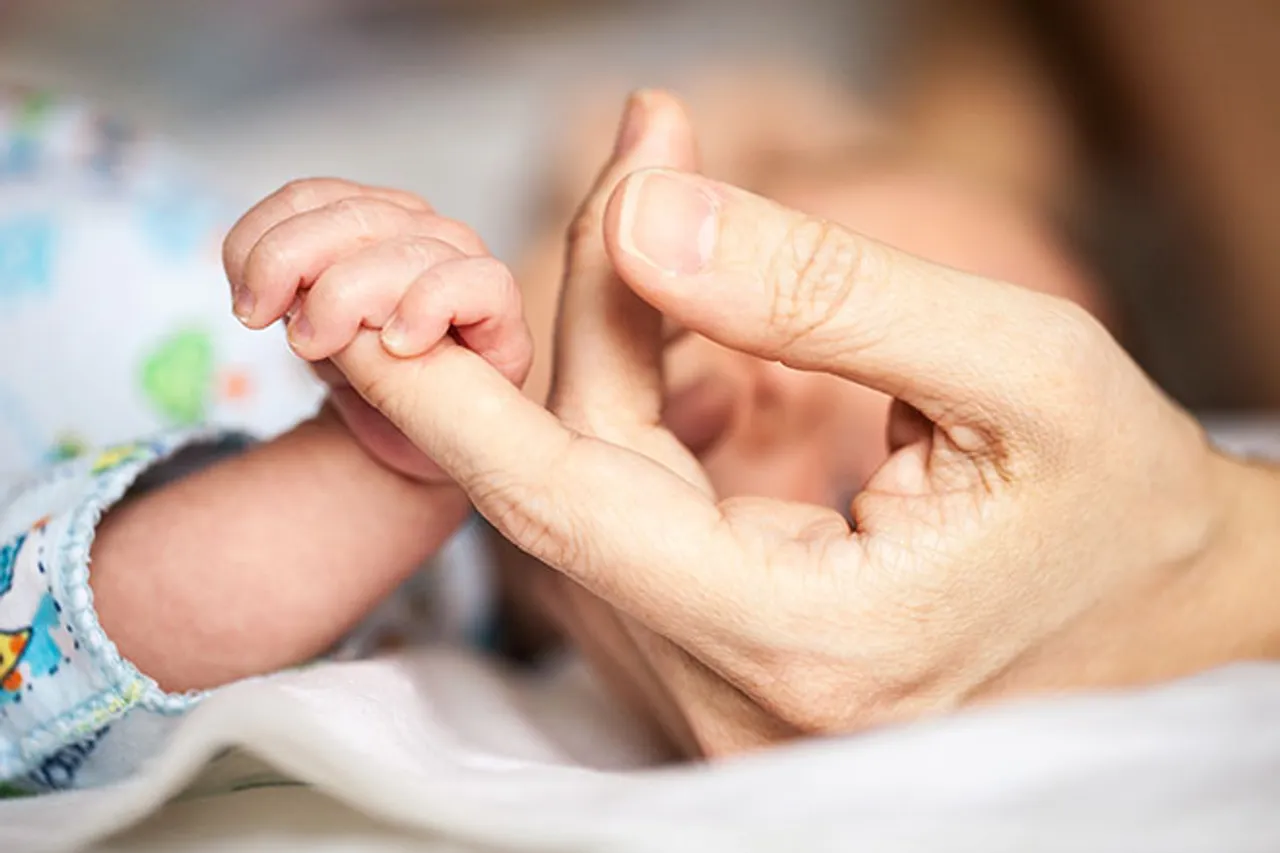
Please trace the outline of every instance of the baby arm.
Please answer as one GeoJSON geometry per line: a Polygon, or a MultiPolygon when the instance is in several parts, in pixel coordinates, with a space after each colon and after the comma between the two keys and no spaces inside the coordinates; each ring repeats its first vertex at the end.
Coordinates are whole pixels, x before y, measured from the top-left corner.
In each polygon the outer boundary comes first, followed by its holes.
{"type": "Polygon", "coordinates": [[[0,499],[0,784],[24,779],[37,790],[95,784],[119,778],[146,756],[165,715],[184,710],[193,698],[185,693],[293,665],[323,653],[441,544],[466,515],[467,501],[454,486],[418,484],[372,461],[332,412],[325,412],[277,439],[252,448],[241,438],[210,432],[161,436],[46,467],[0,499]]]}
{"type": "Polygon", "coordinates": [[[103,520],[93,546],[93,587],[99,620],[122,654],[169,691],[206,688],[296,664],[324,652],[444,543],[467,515],[468,504],[460,489],[350,389],[325,359],[341,351],[362,326],[380,327],[386,347],[399,355],[415,356],[438,342],[451,328],[518,384],[529,370],[531,346],[514,281],[469,229],[435,215],[425,203],[410,195],[337,181],[315,180],[292,183],[251,209],[227,236],[225,262],[242,320],[261,328],[288,314],[291,344],[333,388],[329,406],[317,417],[278,439],[121,504],[103,520]]]}
{"type": "MultiPolygon", "coordinates": [[[[0,781],[27,776],[43,788],[115,778],[116,770],[71,773],[109,728],[131,727],[135,708],[163,714],[183,709],[190,699],[180,694],[297,664],[326,651],[442,544],[469,512],[464,494],[322,362],[320,374],[336,387],[323,413],[278,439],[253,447],[216,433],[161,437],[50,467],[0,501],[0,781]]],[[[411,197],[390,211],[384,198],[344,183],[320,181],[292,185],[249,212],[227,239],[227,267],[234,286],[253,295],[260,309],[250,322],[264,327],[292,305],[291,338],[300,355],[323,361],[363,326],[380,325],[387,348],[408,356],[428,349],[452,329],[518,383],[527,372],[532,351],[513,281],[470,230],[437,217],[411,197]]],[[[131,736],[114,736],[94,754],[130,752],[131,736]]]]}
{"type": "Polygon", "coordinates": [[[169,691],[205,689],[297,664],[323,654],[440,546],[467,515],[467,501],[454,486],[415,482],[375,462],[358,446],[345,426],[328,409],[285,435],[123,501],[102,518],[93,543],[91,583],[99,622],[122,656],[169,691]]]}

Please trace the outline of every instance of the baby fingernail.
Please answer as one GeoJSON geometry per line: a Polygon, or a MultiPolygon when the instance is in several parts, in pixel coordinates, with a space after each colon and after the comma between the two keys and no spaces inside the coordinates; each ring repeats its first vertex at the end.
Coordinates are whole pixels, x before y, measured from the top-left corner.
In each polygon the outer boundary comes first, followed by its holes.
{"type": "Polygon", "coordinates": [[[233,310],[234,314],[242,323],[248,321],[252,316],[256,303],[256,298],[251,290],[242,286],[236,288],[233,295],[233,310]]]}
{"type": "Polygon", "coordinates": [[[292,320],[289,326],[288,334],[291,342],[295,344],[305,343],[311,339],[314,335],[314,328],[304,313],[298,313],[292,320]]]}
{"type": "Polygon", "coordinates": [[[718,202],[697,178],[664,170],[654,170],[640,174],[626,187],[620,219],[620,242],[624,250],[670,275],[690,275],[700,273],[712,259],[718,231],[718,202]]]}
{"type": "Polygon", "coordinates": [[[402,319],[398,316],[393,316],[384,326],[380,334],[380,339],[384,347],[393,354],[398,355],[408,354],[408,331],[402,319]]]}

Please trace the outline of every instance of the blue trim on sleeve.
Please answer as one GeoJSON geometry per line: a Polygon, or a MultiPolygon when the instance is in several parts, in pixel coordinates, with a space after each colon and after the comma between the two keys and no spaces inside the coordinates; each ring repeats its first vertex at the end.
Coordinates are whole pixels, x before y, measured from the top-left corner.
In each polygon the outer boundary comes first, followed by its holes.
{"type": "Polygon", "coordinates": [[[136,707],[162,715],[183,714],[203,693],[168,694],[121,655],[97,620],[90,583],[90,554],[98,523],[105,511],[120,500],[144,473],[173,458],[180,450],[197,445],[230,443],[237,453],[243,446],[243,438],[207,429],[163,436],[155,440],[122,447],[56,466],[12,499],[30,515],[38,515],[42,504],[51,504],[49,517],[35,522],[43,540],[51,593],[61,629],[74,636],[78,657],[66,665],[67,672],[33,680],[23,697],[29,710],[33,701],[48,706],[53,718],[35,723],[7,745],[0,736],[0,779],[13,779],[28,773],[67,746],[86,741],[136,707]],[[72,490],[82,480],[85,488],[72,490]]]}

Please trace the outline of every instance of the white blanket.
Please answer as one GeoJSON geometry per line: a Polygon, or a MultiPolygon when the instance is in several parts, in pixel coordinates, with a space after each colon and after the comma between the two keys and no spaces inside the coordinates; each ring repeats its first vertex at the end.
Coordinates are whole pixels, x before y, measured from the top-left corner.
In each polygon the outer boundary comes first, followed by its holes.
{"type": "MultiPolygon", "coordinates": [[[[553,677],[523,678],[470,656],[444,650],[383,660],[327,665],[237,685],[220,692],[180,724],[163,754],[130,782],[113,788],[0,803],[0,853],[40,853],[78,849],[219,851],[588,850],[629,851],[969,851],[1280,851],[1280,665],[1250,665],[1221,670],[1158,689],[1027,703],[849,738],[812,742],[711,766],[653,769],[651,746],[581,670],[571,664],[553,677]]],[[[1275,456],[1280,429],[1274,420],[1215,426],[1216,440],[1237,452],[1275,456]]]]}
{"type": "Polygon", "coordinates": [[[204,777],[169,809],[186,815],[185,823],[155,821],[140,834],[115,840],[111,849],[435,850],[858,850],[1108,850],[1269,851],[1280,849],[1280,666],[1236,667],[1151,691],[1025,704],[852,738],[815,742],[711,766],[645,770],[646,744],[578,673],[532,683],[501,672],[482,661],[444,651],[415,657],[325,666],[232,687],[188,717],[163,755],[132,781],[119,787],[0,804],[0,851],[53,851],[79,848],[136,823],[179,793],[213,760],[204,777]],[[386,825],[319,800],[314,792],[279,786],[298,779],[386,825]],[[280,772],[270,773],[239,755],[216,757],[233,745],[280,772]]]}

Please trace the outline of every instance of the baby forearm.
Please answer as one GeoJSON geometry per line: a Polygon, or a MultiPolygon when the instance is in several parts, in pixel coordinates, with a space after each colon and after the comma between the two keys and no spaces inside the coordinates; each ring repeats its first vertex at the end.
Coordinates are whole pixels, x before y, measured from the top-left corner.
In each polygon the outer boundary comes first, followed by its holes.
{"type": "Polygon", "coordinates": [[[100,623],[124,656],[170,691],[206,688],[296,664],[324,652],[443,543],[467,515],[468,503],[453,485],[426,486],[408,480],[371,460],[332,415],[324,414],[276,440],[118,506],[102,521],[93,546],[91,580],[100,623]]]}

